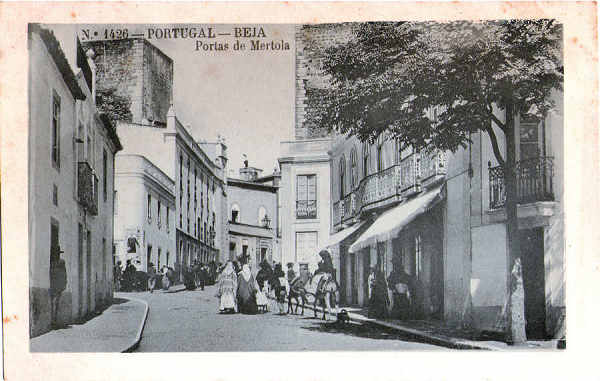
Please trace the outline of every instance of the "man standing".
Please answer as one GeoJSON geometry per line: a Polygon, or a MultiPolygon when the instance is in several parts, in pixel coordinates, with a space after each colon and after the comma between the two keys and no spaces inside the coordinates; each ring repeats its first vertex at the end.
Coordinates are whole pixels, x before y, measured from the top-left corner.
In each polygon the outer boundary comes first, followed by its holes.
{"type": "Polygon", "coordinates": [[[58,313],[60,302],[60,297],[62,293],[66,288],[67,282],[67,277],[65,261],[59,257],[62,252],[59,245],[51,248],[50,265],[50,290],[51,312],[51,324],[53,328],[58,328],[58,313]]]}
{"type": "Polygon", "coordinates": [[[153,263],[151,261],[148,266],[148,270],[147,275],[148,273],[148,284],[150,293],[153,293],[156,283],[156,270],[153,263]]]}

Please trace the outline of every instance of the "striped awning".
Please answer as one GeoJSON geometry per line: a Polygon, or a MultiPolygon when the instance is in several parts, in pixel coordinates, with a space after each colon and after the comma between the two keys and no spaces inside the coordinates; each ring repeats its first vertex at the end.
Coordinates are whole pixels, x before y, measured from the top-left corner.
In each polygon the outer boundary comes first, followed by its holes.
{"type": "Polygon", "coordinates": [[[428,211],[440,201],[443,199],[442,185],[437,187],[422,194],[409,201],[400,204],[391,209],[386,211],[380,216],[375,221],[349,248],[349,253],[354,253],[364,248],[377,244],[377,242],[383,242],[396,237],[399,232],[408,224],[420,215],[428,211]]]}

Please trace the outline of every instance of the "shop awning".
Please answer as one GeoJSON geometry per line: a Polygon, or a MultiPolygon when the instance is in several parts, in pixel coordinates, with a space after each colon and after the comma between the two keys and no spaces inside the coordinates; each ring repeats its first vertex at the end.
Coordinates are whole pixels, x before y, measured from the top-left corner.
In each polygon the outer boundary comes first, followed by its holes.
{"type": "Polygon", "coordinates": [[[341,242],[359,229],[365,223],[364,221],[342,230],[330,236],[329,238],[323,246],[319,248],[318,252],[329,247],[339,244],[341,242]]]}
{"type": "Polygon", "coordinates": [[[420,215],[426,212],[443,199],[442,190],[442,186],[439,186],[406,202],[402,203],[387,211],[377,218],[373,224],[350,246],[349,252],[354,253],[369,246],[374,245],[378,242],[382,242],[396,237],[399,232],[408,224],[420,215]]]}

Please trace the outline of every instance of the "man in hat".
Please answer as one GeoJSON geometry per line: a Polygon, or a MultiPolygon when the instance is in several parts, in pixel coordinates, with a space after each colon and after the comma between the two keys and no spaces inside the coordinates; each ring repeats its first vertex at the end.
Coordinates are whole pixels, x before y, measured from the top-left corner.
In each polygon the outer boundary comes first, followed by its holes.
{"type": "Polygon", "coordinates": [[[58,327],[58,313],[61,293],[66,289],[67,281],[67,275],[65,261],[59,257],[63,252],[58,245],[51,248],[50,265],[50,288],[51,314],[51,324],[53,328],[58,327]]]}

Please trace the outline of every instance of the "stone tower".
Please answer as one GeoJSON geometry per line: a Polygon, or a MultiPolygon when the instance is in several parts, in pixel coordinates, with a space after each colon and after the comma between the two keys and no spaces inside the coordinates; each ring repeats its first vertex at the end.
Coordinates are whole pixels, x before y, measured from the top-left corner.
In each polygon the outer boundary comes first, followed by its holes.
{"type": "Polygon", "coordinates": [[[89,41],[83,43],[84,50],[92,49],[95,55],[94,60],[96,67],[96,85],[97,99],[101,99],[98,105],[102,109],[102,102],[109,102],[116,97],[123,99],[128,103],[132,118],[126,122],[165,127],[169,108],[173,98],[173,60],[144,38],[128,38],[130,39],[89,41]]]}

